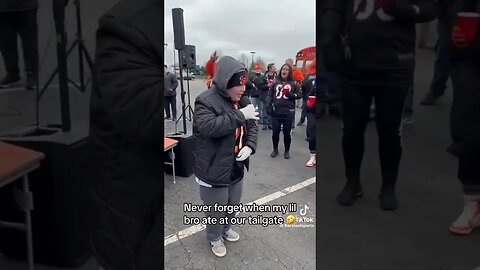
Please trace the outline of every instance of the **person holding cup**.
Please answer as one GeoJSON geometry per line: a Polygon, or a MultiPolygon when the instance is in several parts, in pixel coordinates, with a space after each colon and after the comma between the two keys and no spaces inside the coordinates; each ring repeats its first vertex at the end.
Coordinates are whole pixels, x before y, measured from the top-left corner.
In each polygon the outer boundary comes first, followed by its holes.
{"type": "Polygon", "coordinates": [[[310,158],[306,164],[306,167],[314,167],[316,164],[316,115],[315,111],[316,103],[316,59],[314,59],[308,68],[309,75],[304,79],[302,86],[302,90],[304,97],[308,98],[304,98],[307,118],[307,126],[306,130],[307,134],[308,148],[310,152],[310,158]]]}
{"type": "Polygon", "coordinates": [[[458,178],[462,186],[464,203],[463,213],[450,225],[449,229],[452,233],[461,235],[470,234],[475,228],[480,227],[480,171],[478,167],[480,163],[480,39],[479,35],[480,1],[476,0],[462,0],[462,10],[458,15],[452,32],[453,54],[451,75],[453,88],[453,101],[451,111],[450,127],[455,153],[458,159],[458,178]]]}
{"type": "Polygon", "coordinates": [[[295,100],[300,99],[302,96],[299,88],[293,77],[293,68],[288,64],[284,64],[281,68],[280,73],[275,82],[274,82],[267,98],[267,112],[271,117],[273,133],[272,134],[273,151],[271,154],[272,159],[279,155],[278,149],[280,132],[283,125],[284,145],[284,159],[290,159],[291,133],[292,123],[294,123],[295,111],[295,100]]]}

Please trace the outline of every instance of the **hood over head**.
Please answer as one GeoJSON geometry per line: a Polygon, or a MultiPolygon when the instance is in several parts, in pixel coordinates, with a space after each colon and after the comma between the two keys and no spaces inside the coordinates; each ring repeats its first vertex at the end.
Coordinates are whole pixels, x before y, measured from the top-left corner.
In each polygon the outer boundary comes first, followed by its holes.
{"type": "Polygon", "coordinates": [[[245,67],[240,62],[229,56],[224,56],[218,61],[213,79],[213,84],[215,85],[215,89],[224,97],[229,97],[226,91],[228,83],[232,76],[237,73],[242,71],[246,71],[245,67]]]}

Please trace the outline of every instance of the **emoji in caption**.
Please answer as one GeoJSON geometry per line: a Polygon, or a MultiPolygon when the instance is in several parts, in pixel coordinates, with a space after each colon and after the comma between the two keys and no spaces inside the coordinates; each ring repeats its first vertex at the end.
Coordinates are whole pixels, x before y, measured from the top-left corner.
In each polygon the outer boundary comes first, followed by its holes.
{"type": "Polygon", "coordinates": [[[295,216],[293,215],[287,215],[285,219],[286,223],[290,225],[295,224],[296,220],[295,216]]]}

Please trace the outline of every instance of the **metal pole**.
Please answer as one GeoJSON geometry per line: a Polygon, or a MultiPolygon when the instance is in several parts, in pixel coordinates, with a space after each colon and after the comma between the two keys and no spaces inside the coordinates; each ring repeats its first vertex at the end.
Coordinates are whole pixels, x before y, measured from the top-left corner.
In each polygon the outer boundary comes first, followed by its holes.
{"type": "Polygon", "coordinates": [[[183,50],[178,50],[179,64],[180,79],[181,93],[182,106],[183,118],[183,124],[184,134],[188,133],[187,132],[186,123],[185,106],[186,108],[185,101],[185,94],[183,82],[183,70],[182,66],[183,66],[182,56],[183,54],[183,50]]]}
{"type": "Polygon", "coordinates": [[[65,19],[65,11],[64,6],[61,1],[53,1],[53,8],[55,17],[55,26],[57,38],[57,50],[58,72],[59,87],[61,108],[62,130],[65,131],[70,131],[71,129],[70,109],[69,102],[70,102],[69,97],[68,74],[67,67],[66,36],[64,21],[65,19]]]}
{"type": "Polygon", "coordinates": [[[84,76],[84,67],[83,56],[82,47],[79,43],[83,42],[83,38],[81,22],[81,17],[80,4],[78,0],[75,0],[74,4],[76,8],[77,34],[78,50],[79,71],[80,83],[80,89],[83,93],[86,90],[84,76]]]}
{"type": "Polygon", "coordinates": [[[25,203],[24,207],[26,224],[26,233],[27,237],[26,238],[27,246],[28,268],[30,270],[34,270],[34,258],[32,228],[31,215],[31,211],[33,208],[33,199],[30,194],[28,180],[28,175],[23,176],[23,183],[24,197],[27,198],[24,203],[25,203]]]}

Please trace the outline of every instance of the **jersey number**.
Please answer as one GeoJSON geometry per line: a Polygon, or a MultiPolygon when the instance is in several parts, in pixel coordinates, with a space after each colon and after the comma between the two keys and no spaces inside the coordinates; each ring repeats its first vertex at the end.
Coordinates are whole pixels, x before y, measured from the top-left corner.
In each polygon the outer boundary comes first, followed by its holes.
{"type": "Polygon", "coordinates": [[[393,21],[394,17],[391,16],[385,13],[385,12],[382,8],[375,10],[375,5],[377,0],[355,0],[354,5],[354,12],[357,12],[356,19],[361,21],[369,19],[375,12],[376,14],[380,20],[385,21],[393,21]],[[363,3],[361,2],[366,2],[364,10],[358,10],[360,7],[360,3],[363,3]]]}

